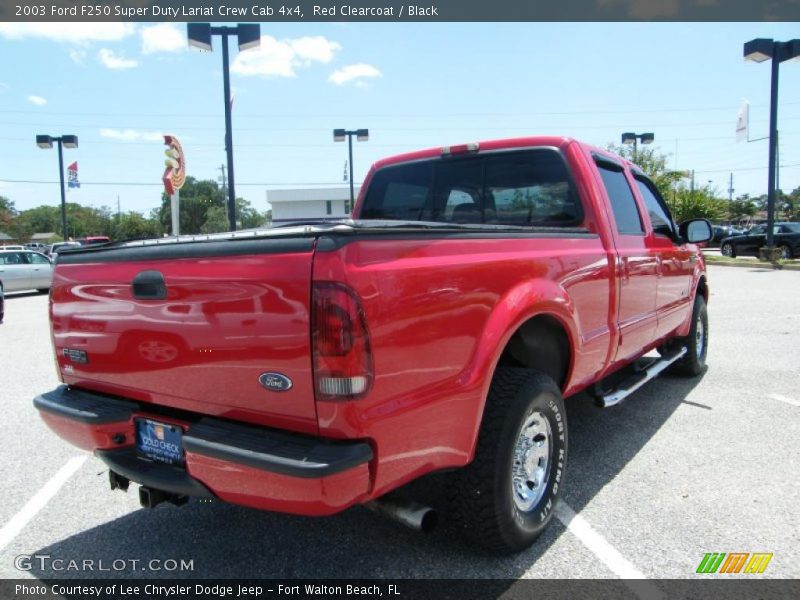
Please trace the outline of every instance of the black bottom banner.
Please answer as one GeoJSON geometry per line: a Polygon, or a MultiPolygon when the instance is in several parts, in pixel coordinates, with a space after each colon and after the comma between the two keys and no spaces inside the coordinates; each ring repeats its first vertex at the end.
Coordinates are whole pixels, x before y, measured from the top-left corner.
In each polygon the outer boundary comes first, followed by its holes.
{"type": "Polygon", "coordinates": [[[755,598],[780,600],[800,597],[800,580],[736,579],[698,579],[691,580],[544,580],[532,579],[510,580],[402,580],[204,580],[200,579],[160,580],[107,579],[17,580],[0,580],[0,597],[4,600],[159,600],[230,599],[245,600],[289,598],[334,600],[360,598],[395,600],[486,600],[490,599],[527,600],[649,599],[657,600],[671,598],[702,599],[755,598]]]}

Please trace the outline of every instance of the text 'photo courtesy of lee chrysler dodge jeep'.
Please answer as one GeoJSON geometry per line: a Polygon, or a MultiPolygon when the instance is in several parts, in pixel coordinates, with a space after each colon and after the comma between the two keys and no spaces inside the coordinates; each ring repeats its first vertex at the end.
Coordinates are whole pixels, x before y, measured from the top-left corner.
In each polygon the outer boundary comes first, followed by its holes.
{"type": "Polygon", "coordinates": [[[188,497],[212,498],[259,509],[311,516],[330,515],[362,503],[423,530],[432,526],[436,514],[396,493],[396,489],[431,472],[444,471],[452,516],[476,542],[499,551],[518,551],[530,545],[547,525],[568,478],[568,429],[563,399],[587,389],[604,408],[616,404],[666,368],[692,377],[704,370],[708,336],[706,267],[696,244],[712,237],[708,221],[695,220],[676,226],[655,186],[636,166],[608,152],[565,137],[529,137],[431,149],[380,160],[370,169],[350,220],[294,224],[266,230],[88,246],[59,253],[52,283],[50,314],[60,387],[35,397],[34,404],[49,427],[68,442],[92,452],[108,466],[112,490],[137,482],[143,506],[185,502],[188,497]]]}

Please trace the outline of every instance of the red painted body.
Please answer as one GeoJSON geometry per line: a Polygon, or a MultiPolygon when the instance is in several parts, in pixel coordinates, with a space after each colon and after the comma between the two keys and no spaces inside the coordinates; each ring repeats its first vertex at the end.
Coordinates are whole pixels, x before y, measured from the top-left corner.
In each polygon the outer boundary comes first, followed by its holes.
{"type": "MultiPolygon", "coordinates": [[[[693,300],[706,267],[695,245],[679,245],[652,230],[645,204],[634,184],[629,164],[623,162],[646,228],[645,236],[619,236],[593,154],[609,154],[567,138],[541,137],[480,143],[480,152],[540,146],[560,148],[566,160],[584,207],[583,227],[595,236],[462,238],[427,236],[410,239],[370,237],[331,248],[318,241],[312,252],[141,262],[98,262],[56,266],[50,304],[59,373],[65,383],[76,387],[191,412],[327,438],[368,440],[375,454],[370,463],[324,479],[300,479],[234,465],[203,456],[187,455],[187,470],[224,500],[264,509],[311,515],[329,514],[379,496],[429,471],[465,465],[472,460],[484,405],[494,370],[509,339],[530,318],[545,314],[561,324],[569,339],[571,360],[562,392],[570,397],[653,348],[668,337],[688,334],[693,300]],[[310,325],[312,282],[334,282],[346,284],[360,300],[371,344],[373,379],[368,392],[358,399],[345,401],[315,400],[310,325]],[[170,295],[160,302],[140,302],[131,297],[130,282],[139,271],[156,268],[163,273],[170,295]],[[258,384],[258,374],[268,370],[283,373],[294,382],[289,392],[269,393],[258,384]],[[88,365],[74,365],[62,355],[63,348],[83,349],[91,356],[88,365]]],[[[106,448],[111,431],[50,418],[47,423],[63,438],[85,449],[106,448]]],[[[356,219],[375,171],[394,164],[440,157],[438,148],[379,161],[369,173],[354,212],[356,219]]]]}

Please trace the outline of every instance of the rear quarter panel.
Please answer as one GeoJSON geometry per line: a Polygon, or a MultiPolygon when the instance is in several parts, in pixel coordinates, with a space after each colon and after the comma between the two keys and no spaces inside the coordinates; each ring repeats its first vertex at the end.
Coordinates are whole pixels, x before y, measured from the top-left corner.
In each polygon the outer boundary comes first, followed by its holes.
{"type": "Polygon", "coordinates": [[[485,399],[497,361],[508,339],[521,324],[536,314],[548,314],[558,319],[568,332],[574,351],[567,392],[592,378],[607,358],[609,339],[610,265],[603,243],[596,233],[581,236],[537,237],[533,236],[486,238],[477,237],[382,239],[355,241],[326,251],[326,240],[320,240],[314,266],[314,281],[346,281],[362,299],[372,343],[375,379],[371,391],[364,399],[348,402],[317,402],[320,435],[347,438],[371,438],[377,458],[374,495],[378,495],[427,471],[466,464],[471,460],[485,399]]]}

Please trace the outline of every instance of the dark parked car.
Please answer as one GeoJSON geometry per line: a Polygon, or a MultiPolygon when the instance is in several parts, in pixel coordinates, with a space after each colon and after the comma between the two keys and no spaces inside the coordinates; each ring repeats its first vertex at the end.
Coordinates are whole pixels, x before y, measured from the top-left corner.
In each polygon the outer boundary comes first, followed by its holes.
{"type": "Polygon", "coordinates": [[[740,235],[744,232],[743,231],[732,226],[728,225],[713,225],[713,238],[708,243],[709,247],[719,246],[724,238],[740,235]]]}
{"type": "MultiPolygon", "coordinates": [[[[766,239],[767,225],[756,225],[745,234],[728,237],[722,240],[721,247],[722,255],[732,257],[739,255],[749,255],[758,256],[759,248],[766,246],[766,239]]],[[[781,258],[788,259],[800,256],[800,223],[786,222],[775,224],[773,229],[774,243],[781,251],[781,258]]]]}

